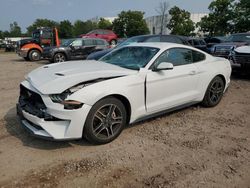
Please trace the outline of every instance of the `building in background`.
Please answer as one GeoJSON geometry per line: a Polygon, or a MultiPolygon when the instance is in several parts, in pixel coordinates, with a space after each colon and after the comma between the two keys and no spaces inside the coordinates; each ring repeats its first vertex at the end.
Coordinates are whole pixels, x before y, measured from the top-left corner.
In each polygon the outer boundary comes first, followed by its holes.
{"type": "MultiPolygon", "coordinates": [[[[150,34],[160,34],[161,28],[161,16],[153,16],[145,18],[145,20],[150,31],[150,34]]],[[[197,23],[201,20],[201,18],[209,14],[203,13],[191,13],[190,17],[192,21],[196,24],[197,23]]],[[[171,31],[166,27],[164,27],[163,30],[162,34],[169,34],[171,31]]],[[[198,32],[198,28],[196,28],[195,32],[198,32]]]]}

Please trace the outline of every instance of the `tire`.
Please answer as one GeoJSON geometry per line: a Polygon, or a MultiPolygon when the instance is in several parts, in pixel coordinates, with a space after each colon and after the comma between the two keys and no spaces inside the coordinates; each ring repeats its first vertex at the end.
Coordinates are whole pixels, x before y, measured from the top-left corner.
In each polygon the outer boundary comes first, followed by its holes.
{"type": "Polygon", "coordinates": [[[127,113],[125,108],[122,102],[119,100],[113,97],[109,97],[101,100],[96,103],[91,109],[88,115],[84,126],[83,135],[90,143],[97,144],[105,144],[110,142],[117,138],[119,136],[126,124],[127,113]]]}
{"type": "Polygon", "coordinates": [[[57,53],[54,55],[53,62],[57,63],[60,62],[65,62],[67,60],[65,54],[61,53],[57,53]]]}
{"type": "Polygon", "coordinates": [[[30,61],[29,57],[24,57],[25,62],[26,61],[30,61]]]}
{"type": "Polygon", "coordinates": [[[113,40],[110,41],[110,45],[116,45],[117,43],[117,41],[113,39],[113,40]]]}
{"type": "Polygon", "coordinates": [[[225,86],[225,84],[222,78],[218,76],[216,76],[210,83],[205,94],[204,98],[202,102],[202,105],[206,107],[213,107],[217,105],[220,101],[222,98],[224,92],[225,86]]]}
{"type": "Polygon", "coordinates": [[[41,52],[38,50],[31,50],[29,53],[28,57],[30,60],[31,61],[39,61],[41,58],[41,52]]]}

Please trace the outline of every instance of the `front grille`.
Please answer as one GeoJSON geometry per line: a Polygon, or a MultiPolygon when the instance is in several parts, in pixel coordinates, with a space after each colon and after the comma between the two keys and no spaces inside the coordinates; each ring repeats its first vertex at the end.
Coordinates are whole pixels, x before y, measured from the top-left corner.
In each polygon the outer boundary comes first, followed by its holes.
{"type": "Polygon", "coordinates": [[[250,65],[250,54],[239,53],[235,52],[235,53],[232,58],[233,58],[234,63],[240,64],[249,63],[250,65]]]}
{"type": "Polygon", "coordinates": [[[215,46],[214,55],[218,56],[222,56],[227,57],[229,54],[231,50],[231,46],[217,46],[216,48],[215,46]]]}
{"type": "Polygon", "coordinates": [[[22,85],[20,85],[20,91],[19,104],[22,110],[23,110],[28,113],[43,119],[47,121],[61,121],[61,119],[59,119],[50,115],[51,114],[46,113],[46,107],[40,95],[28,89],[22,85]]]}
{"type": "Polygon", "coordinates": [[[40,118],[42,118],[44,117],[44,113],[46,109],[46,107],[40,95],[26,88],[22,85],[20,85],[20,92],[19,103],[21,108],[25,111],[40,118]]]}

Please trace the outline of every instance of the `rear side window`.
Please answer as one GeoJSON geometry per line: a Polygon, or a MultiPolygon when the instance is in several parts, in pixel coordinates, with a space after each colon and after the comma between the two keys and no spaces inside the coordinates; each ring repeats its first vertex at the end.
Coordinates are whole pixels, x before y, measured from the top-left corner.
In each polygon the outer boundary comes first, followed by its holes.
{"type": "Polygon", "coordinates": [[[182,43],[180,40],[179,42],[176,40],[177,39],[171,36],[162,36],[161,41],[164,42],[178,43],[182,44],[182,43]]]}
{"type": "Polygon", "coordinates": [[[97,45],[105,45],[104,41],[100,40],[96,40],[97,45]]]}
{"type": "Polygon", "coordinates": [[[106,35],[113,34],[111,32],[104,30],[102,31],[104,35],[106,35]]]}
{"type": "Polygon", "coordinates": [[[93,46],[94,44],[94,40],[90,39],[86,39],[85,41],[84,39],[84,45],[87,46],[93,46]]]}
{"type": "Polygon", "coordinates": [[[192,49],[193,61],[194,63],[202,61],[206,59],[206,55],[200,52],[193,50],[192,49]]]}

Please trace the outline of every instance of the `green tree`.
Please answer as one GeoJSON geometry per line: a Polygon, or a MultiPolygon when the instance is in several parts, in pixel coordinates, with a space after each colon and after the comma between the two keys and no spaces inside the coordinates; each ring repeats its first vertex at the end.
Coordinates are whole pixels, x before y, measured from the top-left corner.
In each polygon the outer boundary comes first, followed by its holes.
{"type": "Polygon", "coordinates": [[[10,24],[10,31],[9,35],[12,37],[20,37],[21,35],[21,28],[19,27],[17,22],[14,22],[10,24]]]}
{"type": "Polygon", "coordinates": [[[73,35],[73,27],[70,21],[68,20],[63,20],[65,21],[61,21],[59,24],[59,34],[60,38],[71,38],[73,35]]]}
{"type": "Polygon", "coordinates": [[[75,36],[79,36],[79,35],[88,33],[88,32],[97,28],[97,23],[93,22],[89,20],[84,22],[85,21],[78,20],[74,23],[73,30],[73,35],[75,36]]]}
{"type": "Polygon", "coordinates": [[[224,35],[231,32],[233,29],[233,24],[232,20],[234,16],[234,8],[233,10],[234,4],[234,0],[215,0],[210,3],[210,4],[208,8],[210,11],[209,15],[202,18],[200,22],[196,24],[198,26],[200,31],[207,32],[208,32],[210,36],[219,35],[224,35]]]}
{"type": "Polygon", "coordinates": [[[170,13],[171,18],[168,24],[167,23],[167,27],[171,30],[171,34],[181,35],[188,36],[190,35],[192,31],[194,31],[195,28],[194,23],[190,18],[190,14],[188,11],[178,8],[180,7],[175,6],[169,10],[169,15],[170,13]]]}
{"type": "Polygon", "coordinates": [[[28,27],[27,28],[27,32],[30,36],[31,35],[33,31],[39,27],[47,27],[52,28],[57,27],[58,29],[59,24],[56,22],[52,20],[46,19],[36,19],[34,23],[28,27]]]}
{"type": "Polygon", "coordinates": [[[100,18],[99,22],[98,23],[98,28],[101,29],[112,29],[112,23],[110,21],[103,18],[100,18]]]}
{"type": "Polygon", "coordinates": [[[144,19],[143,20],[144,13],[140,11],[134,11],[128,10],[130,11],[122,11],[114,21],[113,24],[113,29],[116,34],[121,37],[130,37],[138,35],[148,34],[149,32],[149,30],[146,23],[144,19]]]}
{"type": "Polygon", "coordinates": [[[234,32],[246,32],[250,31],[250,1],[248,0],[241,0],[238,2],[236,2],[234,13],[233,21],[234,27],[234,32]]]}
{"type": "Polygon", "coordinates": [[[3,39],[4,38],[3,33],[4,32],[0,30],[0,39],[3,39]]]}
{"type": "Polygon", "coordinates": [[[10,32],[8,31],[4,31],[3,34],[3,38],[7,37],[11,37],[10,34],[10,32]]]}
{"type": "Polygon", "coordinates": [[[87,33],[93,30],[98,28],[98,24],[95,22],[93,22],[89,20],[88,20],[84,22],[85,24],[85,32],[83,33],[87,33]]]}

